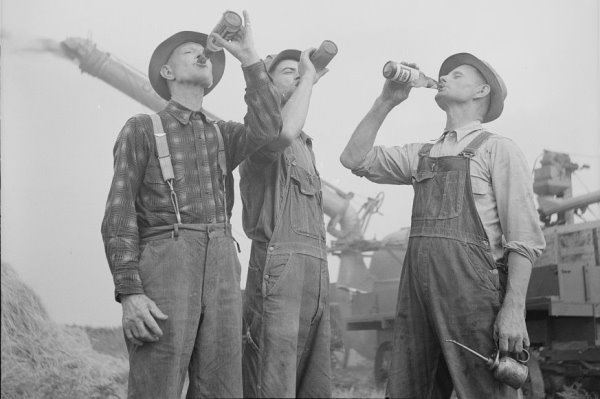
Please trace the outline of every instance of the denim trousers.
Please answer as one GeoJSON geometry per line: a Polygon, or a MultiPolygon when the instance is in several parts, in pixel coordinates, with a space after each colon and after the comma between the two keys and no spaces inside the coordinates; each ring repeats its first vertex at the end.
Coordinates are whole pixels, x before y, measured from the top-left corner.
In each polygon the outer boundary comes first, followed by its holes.
{"type": "Polygon", "coordinates": [[[246,328],[246,341],[243,354],[244,397],[256,398],[331,397],[330,344],[330,318],[328,294],[329,279],[326,259],[314,255],[311,250],[298,243],[274,246],[271,254],[264,244],[253,242],[244,303],[244,324],[246,328]]]}
{"type": "Polygon", "coordinates": [[[241,314],[240,265],[229,228],[222,225],[187,225],[183,225],[176,236],[173,232],[159,232],[142,241],[139,271],[145,293],[168,316],[168,320],[156,320],[164,334],[158,341],[140,346],[127,342],[130,366],[128,398],[151,399],[180,399],[186,376],[189,372],[189,385],[186,398],[214,398],[221,397],[234,398],[242,396],[241,351],[241,314]]]}

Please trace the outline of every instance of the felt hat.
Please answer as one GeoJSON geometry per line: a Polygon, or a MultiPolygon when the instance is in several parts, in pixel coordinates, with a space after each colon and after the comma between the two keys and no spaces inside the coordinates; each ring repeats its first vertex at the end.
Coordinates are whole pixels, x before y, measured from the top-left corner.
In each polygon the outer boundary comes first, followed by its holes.
{"type": "Polygon", "coordinates": [[[276,55],[271,59],[269,59],[269,55],[265,61],[267,65],[267,69],[269,73],[272,73],[275,68],[277,64],[284,60],[289,60],[300,61],[301,54],[301,50],[292,49],[288,49],[282,51],[276,55]]]}
{"type": "MultiPolygon", "coordinates": [[[[160,71],[163,65],[165,65],[173,52],[177,47],[185,43],[192,42],[201,44],[202,46],[206,46],[208,36],[203,33],[191,31],[181,31],[171,36],[158,45],[151,57],[148,72],[148,76],[151,84],[154,89],[160,96],[166,100],[170,100],[171,96],[166,80],[161,76],[160,71]]],[[[211,52],[209,58],[212,64],[213,83],[210,87],[205,89],[204,95],[206,95],[218,84],[222,77],[225,66],[225,55],[223,50],[215,52],[211,52]]]]}
{"type": "Polygon", "coordinates": [[[486,123],[497,119],[502,113],[504,105],[504,101],[507,95],[507,89],[505,83],[497,72],[486,62],[468,53],[457,53],[447,58],[441,65],[439,73],[439,77],[444,76],[460,65],[469,65],[477,69],[483,76],[490,88],[490,103],[488,111],[484,116],[482,122],[486,123]]]}

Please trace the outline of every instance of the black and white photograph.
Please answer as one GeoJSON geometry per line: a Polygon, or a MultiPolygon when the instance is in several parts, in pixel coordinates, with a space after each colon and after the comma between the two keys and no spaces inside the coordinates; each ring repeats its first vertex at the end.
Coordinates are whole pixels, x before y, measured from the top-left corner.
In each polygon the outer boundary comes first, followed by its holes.
{"type": "Polygon", "coordinates": [[[507,0],[253,1],[0,0],[0,77],[1,399],[366,398],[459,399],[600,399],[600,0],[507,0]]]}

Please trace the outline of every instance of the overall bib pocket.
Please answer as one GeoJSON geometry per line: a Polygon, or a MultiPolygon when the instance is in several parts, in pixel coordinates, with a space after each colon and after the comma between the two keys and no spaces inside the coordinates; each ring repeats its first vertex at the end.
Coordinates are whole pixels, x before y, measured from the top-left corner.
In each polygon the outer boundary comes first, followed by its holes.
{"type": "Polygon", "coordinates": [[[295,233],[316,239],[324,239],[325,235],[321,202],[322,198],[320,178],[316,175],[312,174],[300,167],[291,165],[290,176],[289,203],[288,208],[291,224],[291,228],[295,233]]]}
{"type": "Polygon", "coordinates": [[[421,170],[412,175],[413,186],[415,190],[415,195],[413,207],[413,220],[442,220],[454,218],[460,214],[462,210],[465,181],[465,173],[458,171],[443,171],[435,172],[427,170],[421,170]]]}

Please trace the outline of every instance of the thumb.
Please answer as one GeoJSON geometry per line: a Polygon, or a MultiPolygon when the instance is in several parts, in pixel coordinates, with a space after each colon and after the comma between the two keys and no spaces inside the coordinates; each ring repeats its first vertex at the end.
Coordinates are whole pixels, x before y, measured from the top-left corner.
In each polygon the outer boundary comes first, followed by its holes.
{"type": "Polygon", "coordinates": [[[153,302],[149,304],[149,310],[153,317],[154,317],[161,320],[165,320],[169,317],[163,313],[154,302],[153,302]]]}
{"type": "Polygon", "coordinates": [[[225,46],[228,42],[217,33],[213,32],[209,35],[209,36],[208,40],[211,41],[220,47],[225,47],[225,46]]]}

